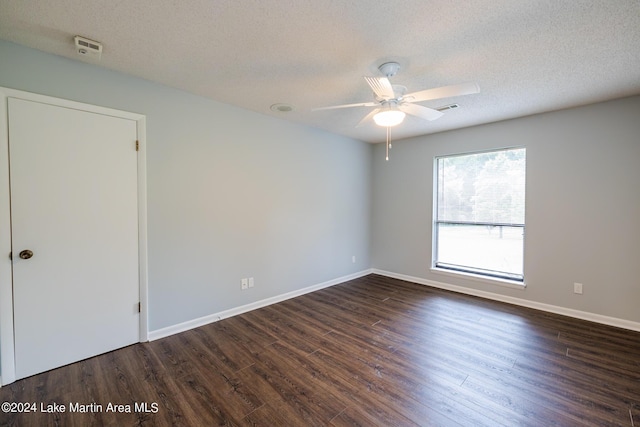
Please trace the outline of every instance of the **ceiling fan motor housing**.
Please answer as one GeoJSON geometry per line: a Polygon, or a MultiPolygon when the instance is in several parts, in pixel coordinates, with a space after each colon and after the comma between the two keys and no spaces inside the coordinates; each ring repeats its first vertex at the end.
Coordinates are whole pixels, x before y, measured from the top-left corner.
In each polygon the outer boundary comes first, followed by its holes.
{"type": "Polygon", "coordinates": [[[398,102],[401,102],[407,90],[406,86],[400,85],[392,85],[392,87],[394,94],[394,98],[390,100],[389,99],[385,99],[381,97],[374,93],[374,99],[378,102],[389,101],[394,100],[398,102]]]}

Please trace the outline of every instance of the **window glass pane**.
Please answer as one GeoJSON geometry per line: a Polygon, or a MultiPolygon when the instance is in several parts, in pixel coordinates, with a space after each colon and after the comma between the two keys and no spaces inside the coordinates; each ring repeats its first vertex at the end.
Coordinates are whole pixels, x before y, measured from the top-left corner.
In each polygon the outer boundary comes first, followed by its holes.
{"type": "Polygon", "coordinates": [[[436,209],[434,225],[435,247],[433,265],[440,268],[523,281],[523,271],[526,149],[519,148],[438,158],[436,162],[436,209]]]}
{"type": "Polygon", "coordinates": [[[437,221],[453,221],[524,224],[525,188],[525,149],[506,150],[441,158],[437,160],[438,180],[437,221]]]}
{"type": "Polygon", "coordinates": [[[457,269],[482,274],[493,275],[521,280],[523,273],[523,241],[524,227],[446,224],[439,223],[437,227],[437,258],[436,266],[457,269]]]}

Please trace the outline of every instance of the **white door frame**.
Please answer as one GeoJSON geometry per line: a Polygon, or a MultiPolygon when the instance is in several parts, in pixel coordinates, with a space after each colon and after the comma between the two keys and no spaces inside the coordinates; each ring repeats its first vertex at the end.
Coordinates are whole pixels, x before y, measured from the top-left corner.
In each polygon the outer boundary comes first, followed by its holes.
{"type": "Polygon", "coordinates": [[[11,228],[8,127],[8,98],[15,98],[101,114],[136,121],[139,150],[137,158],[138,210],[139,283],[141,308],[139,328],[140,343],[148,341],[148,289],[147,256],[146,139],[146,116],[138,114],[61,99],[12,89],[0,87],[0,386],[14,382],[16,378],[14,338],[12,263],[9,257],[11,250],[11,228]]]}

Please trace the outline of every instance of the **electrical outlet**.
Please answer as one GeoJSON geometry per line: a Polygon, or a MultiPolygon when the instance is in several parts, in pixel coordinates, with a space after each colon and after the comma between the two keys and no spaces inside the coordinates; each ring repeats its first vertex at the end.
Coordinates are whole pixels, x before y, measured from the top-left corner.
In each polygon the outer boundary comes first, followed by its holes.
{"type": "Polygon", "coordinates": [[[583,294],[583,284],[581,283],[574,283],[574,293],[577,294],[583,294]]]}
{"type": "Polygon", "coordinates": [[[248,286],[249,288],[253,288],[254,286],[254,278],[252,277],[251,276],[248,280],[248,286]]]}
{"type": "Polygon", "coordinates": [[[244,290],[248,289],[248,283],[249,283],[247,278],[243,278],[242,280],[241,278],[241,289],[244,290]]]}
{"type": "Polygon", "coordinates": [[[354,254],[352,257],[352,263],[356,263],[356,257],[354,254]]]}

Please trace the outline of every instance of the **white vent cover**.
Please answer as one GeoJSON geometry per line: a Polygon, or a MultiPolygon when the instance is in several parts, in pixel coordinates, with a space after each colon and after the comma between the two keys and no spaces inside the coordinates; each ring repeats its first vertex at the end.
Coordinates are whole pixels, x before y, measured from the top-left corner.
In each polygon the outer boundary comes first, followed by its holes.
{"type": "Polygon", "coordinates": [[[94,58],[99,60],[101,58],[102,48],[103,48],[102,44],[96,41],[88,39],[84,37],[79,36],[75,36],[74,38],[76,50],[78,54],[83,56],[90,57],[94,58]]]}
{"type": "Polygon", "coordinates": [[[441,112],[444,111],[452,109],[460,108],[458,104],[451,104],[449,105],[448,105],[436,108],[436,110],[441,111],[441,112]]]}

